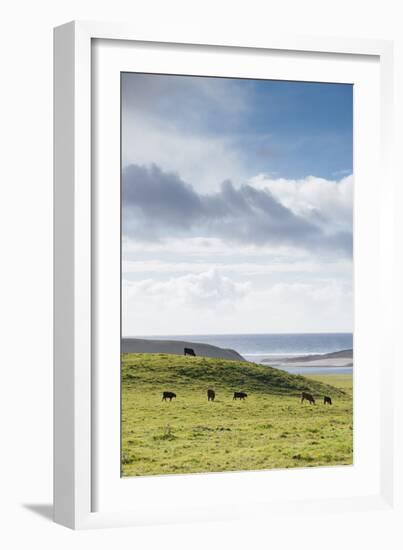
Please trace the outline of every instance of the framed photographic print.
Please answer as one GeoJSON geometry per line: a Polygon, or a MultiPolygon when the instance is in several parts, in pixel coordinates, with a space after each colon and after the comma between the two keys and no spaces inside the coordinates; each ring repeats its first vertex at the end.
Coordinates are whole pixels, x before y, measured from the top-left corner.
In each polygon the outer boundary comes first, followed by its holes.
{"type": "Polygon", "coordinates": [[[352,329],[353,295],[352,233],[353,181],[352,164],[353,84],[155,74],[125,72],[121,74],[122,329],[121,354],[121,470],[123,476],[196,473],[353,464],[353,338],[352,329]]]}
{"type": "Polygon", "coordinates": [[[76,528],[258,516],[285,506],[297,513],[309,502],[313,509],[383,509],[393,501],[392,398],[388,390],[393,368],[391,316],[387,314],[392,289],[393,229],[387,213],[393,206],[393,181],[390,162],[392,49],[389,42],[302,37],[273,36],[248,42],[235,39],[227,43],[209,36],[200,44],[188,37],[147,37],[123,25],[71,23],[55,29],[55,521],[76,528]]]}

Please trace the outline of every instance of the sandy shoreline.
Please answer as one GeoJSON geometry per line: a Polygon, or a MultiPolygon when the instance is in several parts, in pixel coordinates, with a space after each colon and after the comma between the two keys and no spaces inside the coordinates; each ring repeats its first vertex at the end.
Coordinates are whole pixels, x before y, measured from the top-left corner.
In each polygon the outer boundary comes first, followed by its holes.
{"type": "MultiPolygon", "coordinates": [[[[324,359],[325,360],[308,361],[306,362],[290,361],[286,363],[281,363],[281,365],[289,367],[336,367],[334,368],[341,367],[352,367],[354,363],[350,360],[338,359],[334,359],[331,361],[324,359]]],[[[276,363],[276,365],[280,365],[280,363],[276,363]]]]}
{"type": "Polygon", "coordinates": [[[340,350],[342,351],[319,355],[319,354],[295,357],[288,357],[272,359],[268,358],[262,360],[262,363],[273,366],[302,367],[331,367],[335,368],[340,367],[353,367],[353,350],[340,350]]]}

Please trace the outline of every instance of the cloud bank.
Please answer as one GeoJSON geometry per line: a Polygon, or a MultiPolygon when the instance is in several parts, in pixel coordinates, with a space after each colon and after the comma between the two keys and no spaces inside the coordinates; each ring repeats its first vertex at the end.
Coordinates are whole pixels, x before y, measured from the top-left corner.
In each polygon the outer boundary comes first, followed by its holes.
{"type": "Polygon", "coordinates": [[[273,179],[260,175],[251,179],[251,184],[258,189],[269,191],[282,204],[293,211],[296,215],[301,216],[317,224],[325,230],[351,232],[352,224],[353,192],[353,175],[348,175],[339,181],[310,176],[299,180],[289,180],[281,178],[273,179]]]}
{"type": "Polygon", "coordinates": [[[197,275],[190,274],[162,281],[147,279],[136,281],[123,281],[123,311],[126,335],[145,334],[144,328],[150,326],[149,334],[188,334],[190,329],[194,334],[209,334],[213,332],[238,333],[255,331],[266,332],[300,332],[302,327],[308,332],[338,332],[352,329],[352,291],[349,282],[330,280],[315,282],[302,282],[278,283],[263,289],[256,289],[252,281],[242,283],[224,275],[220,270],[212,269],[197,275]],[[130,327],[138,327],[135,332],[130,327]]]}
{"type": "MultiPolygon", "coordinates": [[[[274,181],[253,180],[236,187],[228,180],[223,182],[216,193],[200,194],[189,184],[183,181],[178,174],[161,170],[157,165],[140,166],[132,164],[123,170],[122,185],[124,220],[123,231],[126,237],[152,241],[167,237],[192,236],[223,239],[228,242],[260,246],[268,244],[280,246],[284,245],[311,250],[324,250],[351,253],[352,243],[351,226],[348,222],[348,204],[344,215],[345,223],[339,223],[331,200],[327,209],[321,209],[324,183],[306,182],[302,185],[292,184],[288,186],[283,180],[281,185],[274,181]],[[317,198],[316,202],[308,197],[310,187],[312,197],[317,198]],[[298,200],[298,195],[305,196],[305,201],[298,200]]],[[[338,192],[337,183],[331,189],[338,192]]]]}
{"type": "Polygon", "coordinates": [[[178,305],[214,308],[221,305],[226,305],[231,306],[246,295],[251,285],[247,282],[239,283],[234,281],[228,277],[223,275],[217,269],[209,269],[208,271],[197,274],[188,274],[180,277],[172,278],[164,282],[160,282],[150,279],[130,283],[126,281],[126,291],[131,298],[146,298],[155,302],[160,308],[172,305],[178,306],[178,305]]]}

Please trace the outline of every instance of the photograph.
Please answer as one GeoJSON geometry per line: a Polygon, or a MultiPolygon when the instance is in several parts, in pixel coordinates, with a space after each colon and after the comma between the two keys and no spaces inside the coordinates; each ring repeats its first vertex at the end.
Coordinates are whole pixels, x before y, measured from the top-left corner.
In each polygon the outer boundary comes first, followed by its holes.
{"type": "Polygon", "coordinates": [[[236,78],[215,76],[122,72],[120,76],[121,122],[121,477],[246,471],[353,465],[353,382],[354,271],[353,250],[353,84],[236,78]]]}

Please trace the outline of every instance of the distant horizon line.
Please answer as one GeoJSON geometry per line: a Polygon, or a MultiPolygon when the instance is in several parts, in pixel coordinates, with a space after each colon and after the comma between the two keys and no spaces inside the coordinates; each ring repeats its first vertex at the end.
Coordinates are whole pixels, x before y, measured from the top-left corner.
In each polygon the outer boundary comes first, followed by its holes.
{"type": "Polygon", "coordinates": [[[342,334],[349,334],[353,335],[354,331],[332,331],[328,332],[254,332],[238,333],[234,332],[224,333],[193,333],[191,334],[187,333],[165,334],[148,334],[126,335],[121,335],[121,338],[136,338],[170,336],[168,337],[183,336],[233,336],[256,335],[319,335],[342,334]]]}

